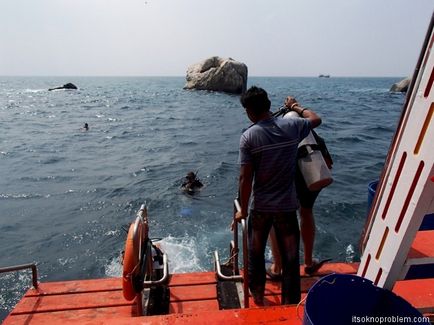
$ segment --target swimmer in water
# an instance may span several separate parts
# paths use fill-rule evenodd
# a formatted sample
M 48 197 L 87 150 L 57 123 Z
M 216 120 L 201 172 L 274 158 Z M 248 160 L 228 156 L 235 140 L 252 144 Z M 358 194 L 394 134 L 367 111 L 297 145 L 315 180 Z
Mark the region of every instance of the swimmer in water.
M 183 190 L 189 193 L 193 193 L 197 190 L 203 187 L 203 185 L 201 181 L 197 178 L 197 172 L 196 174 L 193 172 L 189 172 L 185 177 L 185 179 L 181 187 Z
M 88 131 L 89 130 L 89 126 L 88 123 L 85 123 L 83 129 L 82 127 L 82 131 Z

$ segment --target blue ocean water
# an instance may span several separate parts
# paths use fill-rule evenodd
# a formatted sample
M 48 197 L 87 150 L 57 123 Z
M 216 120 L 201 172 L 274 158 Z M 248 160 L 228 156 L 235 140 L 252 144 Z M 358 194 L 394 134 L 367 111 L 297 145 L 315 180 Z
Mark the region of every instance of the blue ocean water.
M 250 124 L 240 104 L 238 96 L 213 92 L 183 90 L 184 77 L 96 78 L 0 77 L 0 267 L 37 261 L 41 281 L 50 281 L 119 276 L 122 270 L 120 258 L 126 235 L 124 229 L 132 220 L 141 203 L 147 201 L 151 223 L 151 236 L 162 238 L 162 246 L 169 256 L 171 272 L 203 271 L 213 269 L 212 252 L 218 248 L 223 259 L 228 257 L 232 203 L 237 191 L 239 138 L 243 129 Z M 337 261 L 358 260 L 357 247 L 367 210 L 367 183 L 379 177 L 404 101 L 404 95 L 389 93 L 390 86 L 401 78 L 279 78 L 251 77 L 248 84 L 261 86 L 269 92 L 273 109 L 278 109 L 287 95 L 294 95 L 303 106 L 312 107 L 324 120 L 317 132 L 325 138 L 334 160 L 334 183 L 322 191 L 315 207 L 317 230 L 315 253 L 317 257 L 330 257 Z M 30 284 L 29 272 L 0 274 L 0 319 L 4 318 Z M 180 190 L 181 179 L 189 171 L 195 171 L 206 186 L 196 196 L 186 196 Z M 80 87 L 78 91 L 46 91 L 51 87 L 60 85 L 71 81 Z M 89 131 L 80 130 L 86 121 L 89 125 Z

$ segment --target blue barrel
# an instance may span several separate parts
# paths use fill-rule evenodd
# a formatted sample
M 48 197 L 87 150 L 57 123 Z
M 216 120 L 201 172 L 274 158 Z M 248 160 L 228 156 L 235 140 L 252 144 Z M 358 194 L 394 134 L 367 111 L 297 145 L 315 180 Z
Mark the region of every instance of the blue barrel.
M 330 274 L 317 281 L 309 290 L 305 305 L 303 324 L 309 325 L 352 324 L 397 324 L 402 322 L 403 317 L 410 317 L 405 324 L 423 324 L 430 325 L 427 321 L 423 322 L 423 315 L 406 301 L 392 292 L 375 286 L 371 281 L 354 275 L 342 274 Z
M 378 184 L 378 182 L 380 181 L 376 180 L 371 182 L 368 184 L 368 214 L 370 210 L 372 205 L 372 202 L 375 196 L 376 191 Z

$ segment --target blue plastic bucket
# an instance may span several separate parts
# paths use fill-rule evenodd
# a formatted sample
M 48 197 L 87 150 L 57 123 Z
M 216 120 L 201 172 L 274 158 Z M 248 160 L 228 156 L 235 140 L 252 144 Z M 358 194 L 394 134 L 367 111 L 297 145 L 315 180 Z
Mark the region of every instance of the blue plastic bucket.
M 375 196 L 376 191 L 378 184 L 378 182 L 380 181 L 376 180 L 371 182 L 368 184 L 368 214 L 370 210 L 372 205 L 372 202 Z
M 405 324 L 424 324 L 429 325 L 429 322 L 422 322 L 423 318 L 420 312 L 403 299 L 399 297 L 392 292 L 375 286 L 371 281 L 354 275 L 342 274 L 331 274 L 322 278 L 315 283 L 309 291 L 305 304 L 303 324 L 308 325 L 353 324 L 397 324 L 403 321 L 404 317 L 411 317 L 406 319 Z

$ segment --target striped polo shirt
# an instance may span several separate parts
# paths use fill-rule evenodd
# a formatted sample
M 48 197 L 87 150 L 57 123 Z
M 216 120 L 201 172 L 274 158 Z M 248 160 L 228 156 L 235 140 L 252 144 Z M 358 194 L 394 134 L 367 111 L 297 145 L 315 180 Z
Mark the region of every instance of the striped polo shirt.
M 298 208 L 298 202 L 295 190 L 294 180 L 297 149 L 299 142 L 307 136 L 311 129 L 311 125 L 309 120 L 301 118 L 284 119 L 280 117 L 272 117 L 268 119 L 260 121 L 245 131 L 242 135 L 240 140 L 239 163 L 244 164 L 252 163 L 254 172 L 253 189 L 251 197 L 250 208 L 259 212 L 284 212 L 293 211 Z

